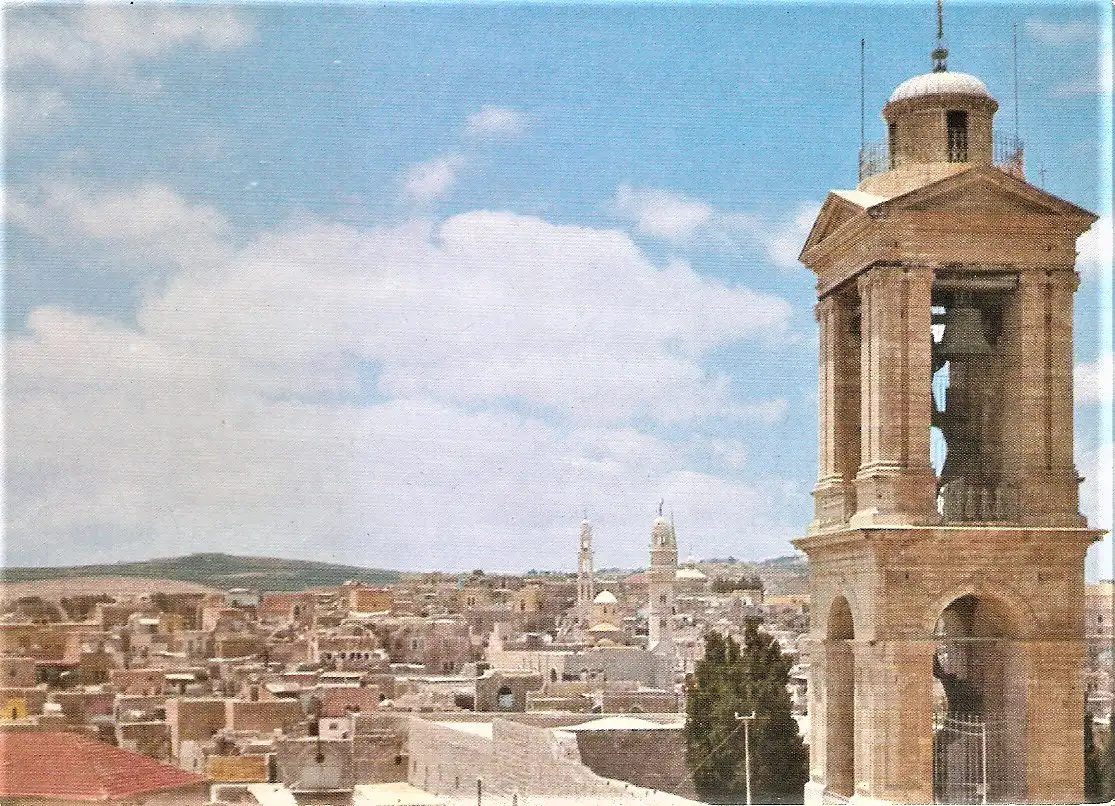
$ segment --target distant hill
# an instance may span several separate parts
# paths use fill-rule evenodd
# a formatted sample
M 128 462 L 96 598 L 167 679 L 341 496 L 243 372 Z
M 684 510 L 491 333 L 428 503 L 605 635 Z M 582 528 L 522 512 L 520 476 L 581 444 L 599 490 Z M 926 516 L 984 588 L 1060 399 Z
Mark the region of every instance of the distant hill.
M 271 591 L 292 591 L 310 588 L 338 586 L 347 580 L 357 580 L 372 584 L 390 584 L 398 581 L 399 573 L 391 570 L 363 568 L 315 561 L 229 555 L 221 553 L 200 553 L 186 556 L 109 564 L 60 567 L 16 567 L 0 569 L 0 581 L 6 583 L 73 578 L 106 577 L 136 577 L 184 581 L 217 588 L 245 587 Z
M 802 555 L 788 555 L 761 561 L 755 564 L 758 572 L 766 585 L 769 593 L 776 594 L 801 594 L 808 593 L 808 564 L 806 558 Z
M 753 574 L 757 574 L 762 580 L 767 593 L 775 595 L 808 593 L 808 564 L 804 555 L 787 555 L 759 561 L 740 560 L 733 557 L 700 561 L 698 564 L 705 573 L 713 577 L 722 577 L 729 578 Z

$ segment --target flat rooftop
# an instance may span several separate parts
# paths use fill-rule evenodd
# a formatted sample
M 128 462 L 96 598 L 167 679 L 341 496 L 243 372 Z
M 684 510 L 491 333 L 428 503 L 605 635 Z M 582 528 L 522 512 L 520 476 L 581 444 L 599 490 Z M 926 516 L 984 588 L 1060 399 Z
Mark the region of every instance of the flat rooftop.
M 491 722 L 453 722 L 446 721 L 435 723 L 464 733 L 480 736 L 489 740 L 493 739 L 493 727 Z

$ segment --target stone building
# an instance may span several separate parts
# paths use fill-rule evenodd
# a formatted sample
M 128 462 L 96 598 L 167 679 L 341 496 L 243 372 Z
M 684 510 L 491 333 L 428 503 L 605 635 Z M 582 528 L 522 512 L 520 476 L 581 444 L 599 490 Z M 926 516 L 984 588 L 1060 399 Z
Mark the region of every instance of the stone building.
M 474 706 L 476 711 L 522 712 L 527 710 L 527 701 L 528 693 L 542 689 L 543 683 L 542 675 L 536 672 L 517 670 L 489 670 L 476 679 Z
M 808 554 L 811 578 L 811 772 L 806 803 L 832 803 L 847 798 L 904 803 L 953 802 L 1080 803 L 1083 797 L 1084 554 L 1100 533 L 1088 528 L 1078 509 L 1079 476 L 1073 464 L 1072 334 L 1076 239 L 1097 217 L 1024 181 L 1020 143 L 994 138 L 991 123 L 998 105 L 978 78 L 945 69 L 946 50 L 937 49 L 935 71 L 902 82 L 883 109 L 889 142 L 863 151 L 857 189 L 829 193 L 800 256 L 817 277 L 820 346 L 819 469 L 813 523 L 796 545 Z

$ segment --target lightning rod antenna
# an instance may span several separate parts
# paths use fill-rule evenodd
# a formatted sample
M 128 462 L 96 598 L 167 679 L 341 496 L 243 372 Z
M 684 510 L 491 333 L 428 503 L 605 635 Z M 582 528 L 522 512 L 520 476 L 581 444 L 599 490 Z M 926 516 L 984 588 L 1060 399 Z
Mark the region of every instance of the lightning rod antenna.
M 943 72 L 947 71 L 947 64 L 948 50 L 944 45 L 943 22 L 943 0 L 937 0 L 937 47 L 931 52 L 931 57 L 934 63 L 933 72 Z
M 1019 137 L 1019 84 L 1018 61 L 1018 47 L 1017 22 L 1013 26 L 1013 70 L 1014 92 L 1014 130 L 1015 148 L 1018 149 Z
M 861 37 L 860 48 L 860 148 L 861 156 L 865 145 L 865 39 Z

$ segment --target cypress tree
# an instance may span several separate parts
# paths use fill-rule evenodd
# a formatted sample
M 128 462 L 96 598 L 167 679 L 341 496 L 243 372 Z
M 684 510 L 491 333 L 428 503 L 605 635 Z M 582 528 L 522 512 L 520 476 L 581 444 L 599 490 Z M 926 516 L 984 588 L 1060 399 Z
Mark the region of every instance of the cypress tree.
M 1084 786 L 1085 800 L 1091 803 L 1105 801 L 1106 777 L 1104 767 L 1104 753 L 1098 751 L 1095 743 L 1092 714 L 1086 712 L 1084 718 Z
M 791 701 L 787 687 L 790 664 L 773 637 L 759 629 L 757 619 L 747 623 L 742 647 L 732 639 L 711 631 L 705 638 L 705 658 L 697 664 L 695 673 L 687 679 L 687 759 L 698 792 L 708 803 L 741 803 L 747 793 L 743 727 L 734 715 L 756 713 L 750 731 L 752 801 L 756 803 L 801 803 L 808 772 L 808 756 L 791 711 Z

